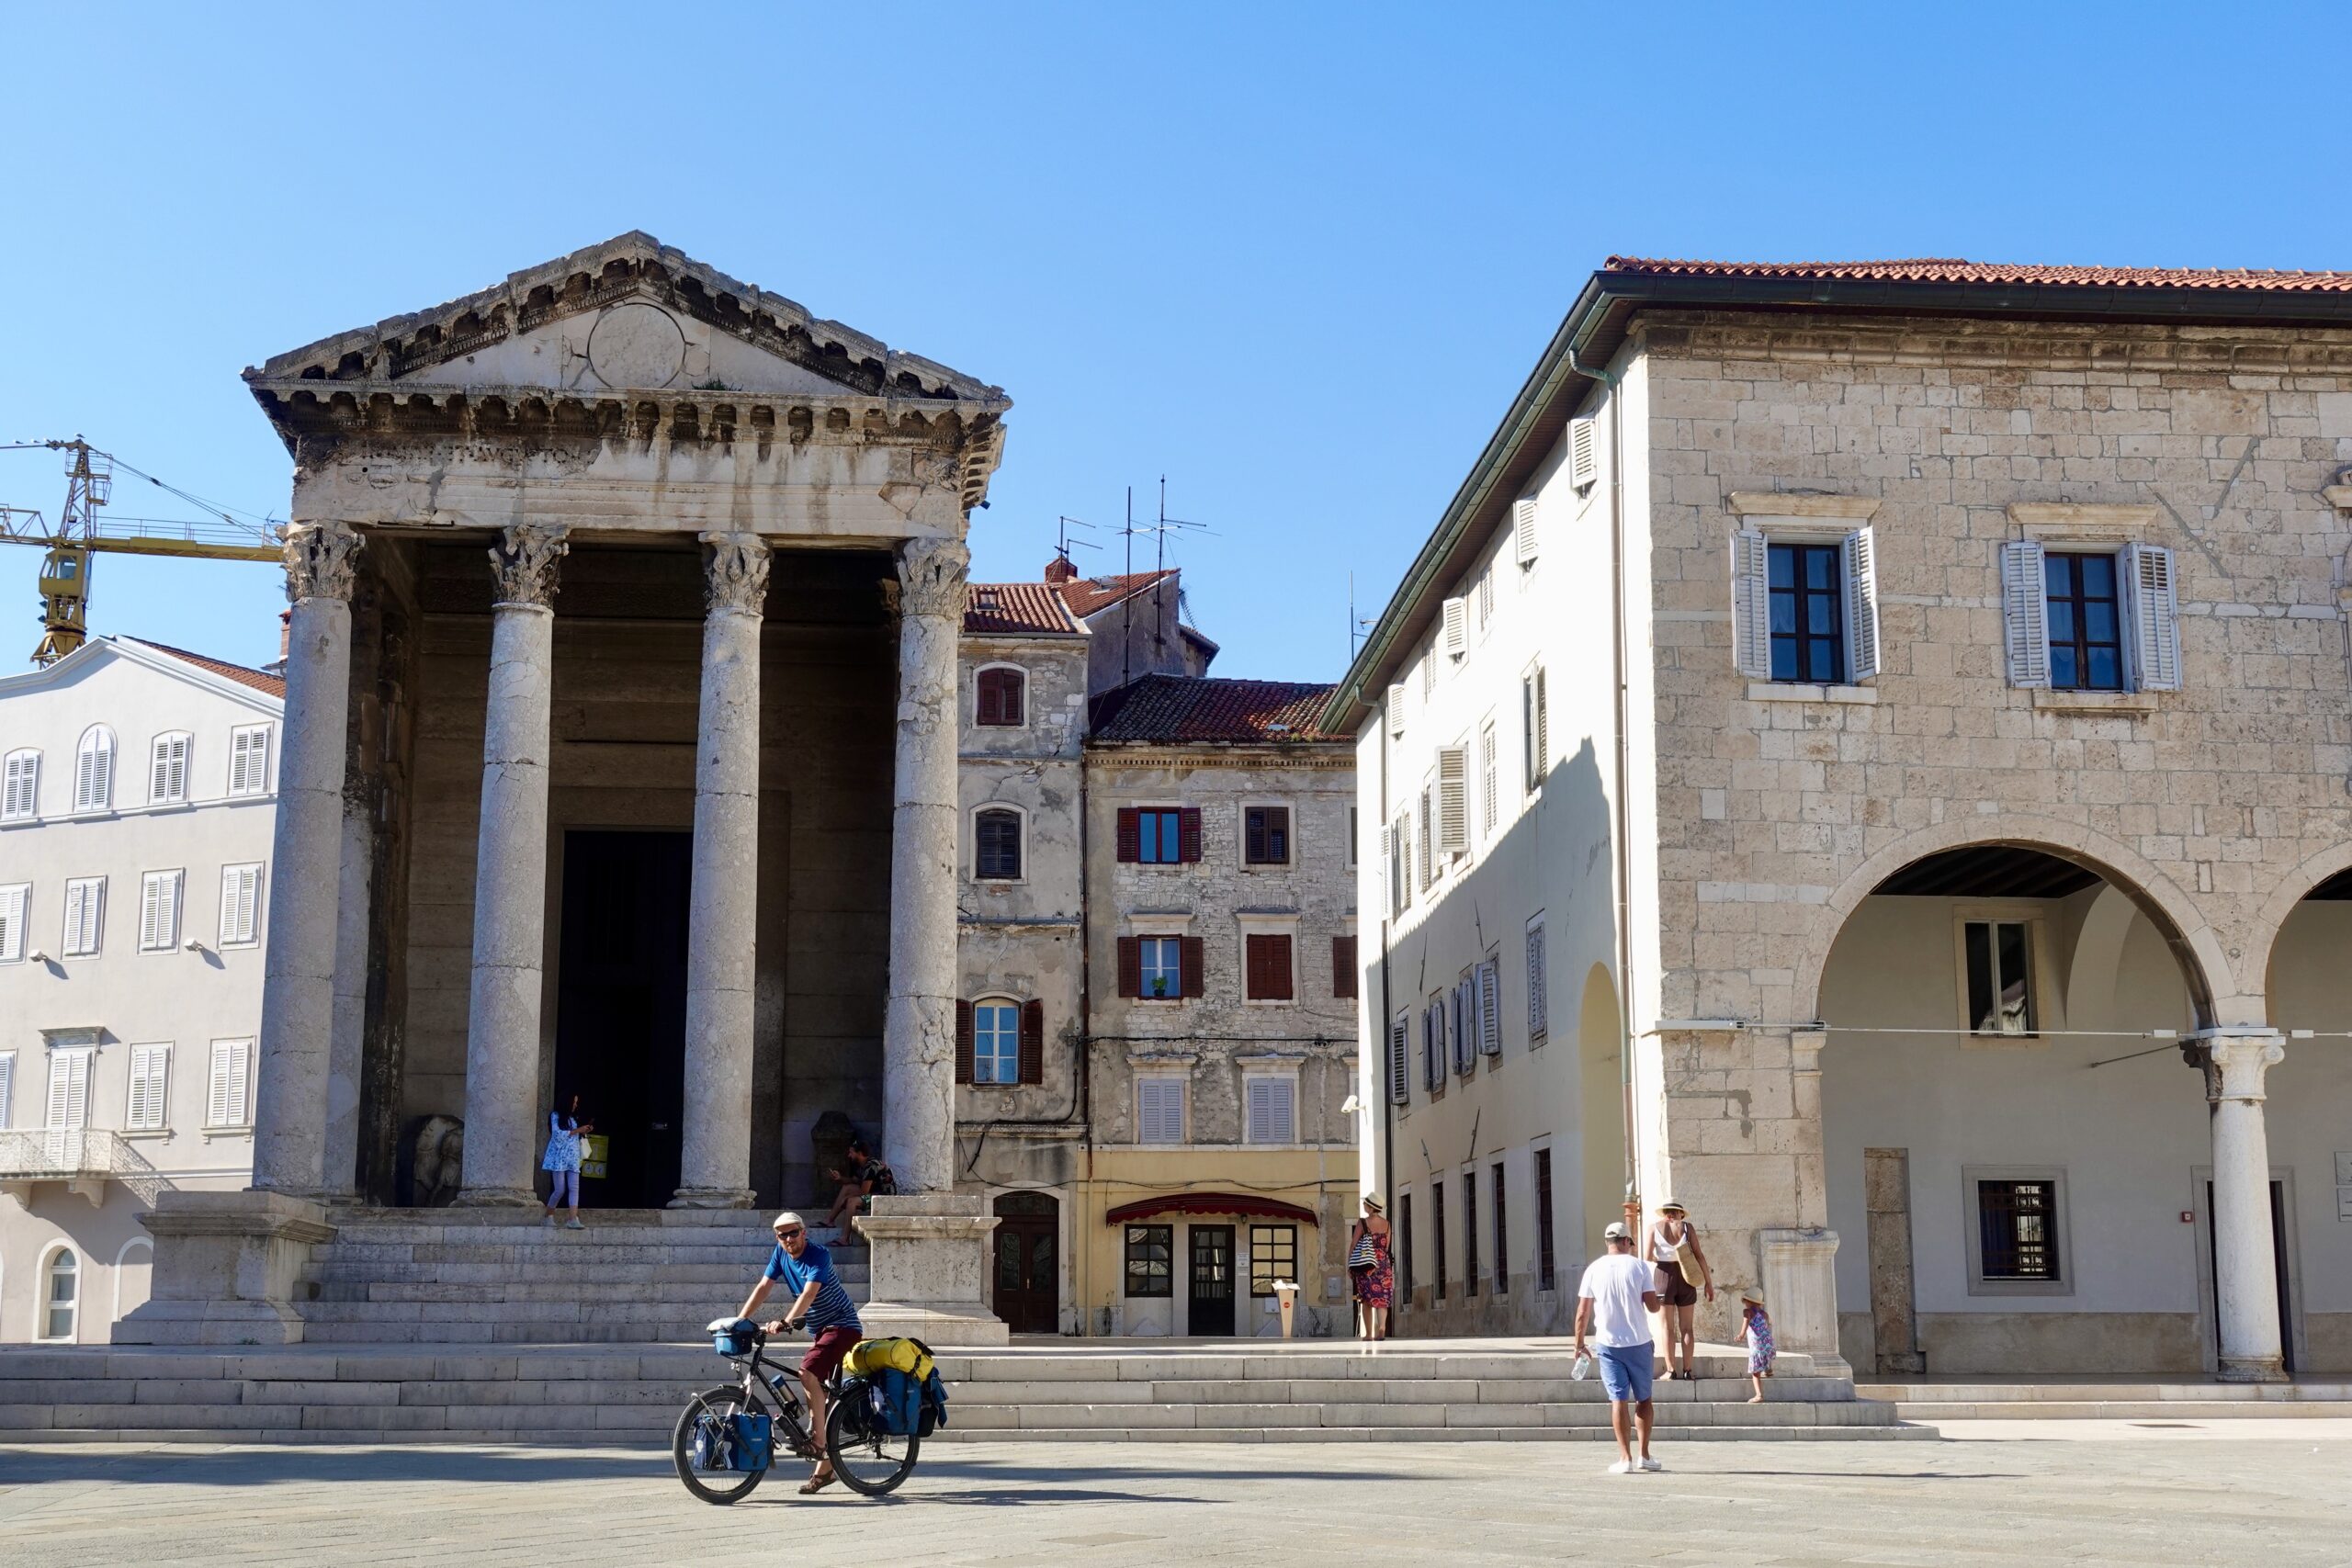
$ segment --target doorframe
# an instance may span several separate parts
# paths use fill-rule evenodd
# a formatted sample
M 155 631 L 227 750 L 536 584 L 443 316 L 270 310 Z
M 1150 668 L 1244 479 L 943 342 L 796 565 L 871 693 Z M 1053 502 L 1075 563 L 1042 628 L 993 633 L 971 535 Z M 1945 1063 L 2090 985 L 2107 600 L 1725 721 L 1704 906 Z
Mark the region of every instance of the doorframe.
M 2211 1165 L 2192 1166 L 2192 1195 L 2195 1218 L 2193 1266 L 2199 1303 L 2197 1328 L 2202 1370 L 2214 1374 L 2219 1369 L 2218 1318 L 2211 1264 L 2213 1243 L 2211 1218 L 2207 1193 L 2214 1174 Z M 2292 1166 L 2272 1166 L 2269 1179 L 2279 1185 L 2281 1233 L 2273 1244 L 2284 1249 L 2288 1299 L 2283 1304 L 2289 1352 L 2298 1369 L 2309 1366 L 2300 1260 L 2299 1221 Z
M 1052 1332 L 1064 1337 L 1083 1333 L 1083 1325 L 1074 1328 L 1072 1315 L 1079 1308 L 1076 1301 L 1072 1253 L 1075 1207 L 1070 1194 L 1058 1187 L 987 1183 L 982 1187 L 987 1216 L 997 1219 L 996 1200 L 1012 1192 L 1033 1192 L 1054 1198 L 1057 1207 L 1056 1325 Z M 995 1258 L 992 1228 L 989 1262 L 989 1305 L 993 1312 Z
M 1221 1220 L 1211 1218 L 1187 1222 L 1181 1227 L 1182 1244 L 1178 1254 L 1182 1266 L 1182 1323 L 1176 1333 L 1182 1337 L 1242 1338 L 1243 1298 L 1238 1273 L 1243 1262 L 1242 1253 L 1246 1233 L 1237 1218 L 1229 1217 Z M 1228 1284 L 1231 1290 L 1228 1299 L 1232 1303 L 1233 1328 L 1219 1336 L 1196 1335 L 1191 1319 L 1192 1301 L 1192 1233 L 1197 1228 L 1223 1229 L 1228 1233 Z

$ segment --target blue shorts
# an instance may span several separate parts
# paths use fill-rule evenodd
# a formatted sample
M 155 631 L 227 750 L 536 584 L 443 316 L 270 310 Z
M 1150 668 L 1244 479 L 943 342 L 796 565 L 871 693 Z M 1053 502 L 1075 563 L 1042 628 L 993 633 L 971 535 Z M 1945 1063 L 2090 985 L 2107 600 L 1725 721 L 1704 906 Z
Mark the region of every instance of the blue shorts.
M 1647 1343 L 1627 1348 L 1593 1347 L 1602 1382 L 1612 1403 L 1641 1403 L 1652 1399 L 1655 1361 L 1654 1344 Z

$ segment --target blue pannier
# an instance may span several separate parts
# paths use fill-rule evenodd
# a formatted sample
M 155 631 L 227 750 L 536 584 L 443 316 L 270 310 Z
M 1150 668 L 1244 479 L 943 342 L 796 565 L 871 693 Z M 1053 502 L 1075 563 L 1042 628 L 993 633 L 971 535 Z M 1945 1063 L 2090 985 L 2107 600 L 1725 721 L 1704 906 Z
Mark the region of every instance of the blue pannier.
M 914 1435 L 919 1433 L 923 1404 L 923 1387 L 910 1374 L 888 1367 L 870 1375 L 867 1380 L 870 1420 L 876 1430 L 896 1436 Z
M 934 1369 L 925 1379 L 922 1389 L 922 1407 L 918 1428 L 919 1437 L 929 1438 L 935 1428 L 947 1426 L 946 1393 L 944 1383 Z
M 752 1472 L 769 1468 L 773 1438 L 773 1419 L 766 1415 L 737 1413 L 723 1416 L 707 1412 L 697 1419 L 690 1454 L 693 1468 L 698 1471 Z

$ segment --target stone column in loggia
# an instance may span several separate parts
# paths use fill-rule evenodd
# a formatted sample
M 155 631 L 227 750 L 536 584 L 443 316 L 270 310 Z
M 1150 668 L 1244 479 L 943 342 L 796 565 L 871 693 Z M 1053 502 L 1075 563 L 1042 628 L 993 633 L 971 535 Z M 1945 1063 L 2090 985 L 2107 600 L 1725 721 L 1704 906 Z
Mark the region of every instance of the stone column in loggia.
M 2278 1382 L 2285 1379 L 2275 1259 L 2265 1106 L 2266 1072 L 2283 1058 L 2284 1046 L 2275 1030 L 2254 1028 L 2209 1034 L 2204 1043 L 2220 1081 L 2211 1111 L 2213 1179 L 2211 1221 L 2215 1257 L 2216 1301 L 2221 1344 L 2217 1376 L 2229 1382 Z
M 553 616 L 559 562 L 569 547 L 562 528 L 509 527 L 489 553 L 496 581 L 490 659 L 475 897 L 467 1056 L 462 1205 L 494 1206 L 535 1204 L 539 1122 L 538 1079 L 545 930 Z
M 749 1180 L 753 1055 L 761 719 L 761 633 L 771 558 L 768 543 L 754 534 L 705 534 L 706 619 L 702 655 L 684 1026 L 684 1093 L 681 1184 L 670 1206 L 676 1208 L 740 1208 L 755 1201 Z

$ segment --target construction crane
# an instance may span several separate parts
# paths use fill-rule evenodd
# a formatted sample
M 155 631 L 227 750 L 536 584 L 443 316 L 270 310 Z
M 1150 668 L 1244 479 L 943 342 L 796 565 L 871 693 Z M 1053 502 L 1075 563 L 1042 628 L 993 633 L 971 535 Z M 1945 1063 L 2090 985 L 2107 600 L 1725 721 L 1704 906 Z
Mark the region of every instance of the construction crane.
M 283 558 L 277 530 L 266 523 L 241 522 L 230 513 L 102 453 L 77 438 L 0 445 L 0 451 L 49 449 L 65 453 L 66 492 L 57 525 L 50 528 L 40 512 L 0 504 L 0 541 L 45 548 L 39 579 L 43 634 L 32 660 L 45 668 L 85 643 L 93 555 L 99 552 L 277 563 Z M 118 467 L 213 514 L 219 520 L 191 521 L 98 515 L 98 509 L 107 504 Z

